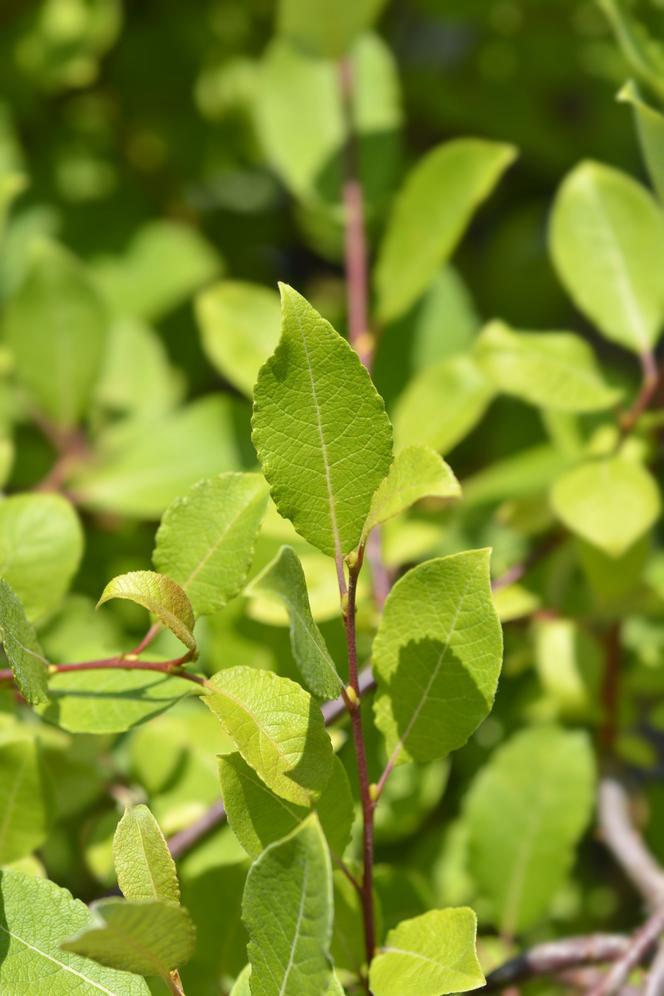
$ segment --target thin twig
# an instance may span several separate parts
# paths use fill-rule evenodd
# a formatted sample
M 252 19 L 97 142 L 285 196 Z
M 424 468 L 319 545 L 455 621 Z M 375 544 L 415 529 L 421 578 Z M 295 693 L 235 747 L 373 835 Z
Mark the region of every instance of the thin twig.
M 173 660 L 163 662 L 134 660 L 127 655 L 75 663 L 51 664 L 48 667 L 50 674 L 103 670 L 126 670 L 159 672 L 164 674 L 177 676 L 204 686 L 207 680 L 200 675 L 186 670 L 182 667 L 192 659 L 191 651 L 181 657 Z M 15 682 L 15 677 L 11 669 L 0 669 L 0 682 Z
M 650 968 L 645 989 L 643 996 L 662 996 L 664 993 L 664 944 L 660 943 L 656 956 Z
M 628 877 L 654 910 L 658 908 L 664 903 L 664 871 L 652 855 L 633 825 L 630 813 L 629 798 L 623 786 L 614 778 L 607 776 L 600 781 L 598 804 L 599 829 L 605 845 L 609 848 Z
M 574 937 L 540 944 L 510 960 L 487 975 L 487 983 L 482 992 L 495 991 L 507 986 L 541 976 L 556 975 L 566 970 L 588 965 L 601 964 L 615 961 L 626 953 L 630 944 L 630 939 L 624 935 L 610 934 L 593 934 L 586 936 Z
M 664 931 L 664 906 L 661 906 L 632 936 L 628 948 L 598 985 L 589 992 L 586 996 L 612 996 L 623 991 L 622 987 L 633 970 L 643 961 Z
M 642 382 L 640 391 L 632 405 L 619 419 L 620 433 L 619 443 L 632 432 L 641 416 L 651 403 L 659 385 L 660 375 L 655 357 L 652 351 L 648 350 L 640 355 L 642 370 Z

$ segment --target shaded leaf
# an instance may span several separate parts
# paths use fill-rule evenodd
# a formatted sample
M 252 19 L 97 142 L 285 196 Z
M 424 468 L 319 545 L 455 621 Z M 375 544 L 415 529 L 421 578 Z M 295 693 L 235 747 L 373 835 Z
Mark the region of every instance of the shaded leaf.
M 312 617 L 305 578 L 301 563 L 292 547 L 284 546 L 276 557 L 252 582 L 248 590 L 249 595 L 256 593 L 283 601 L 288 611 L 290 622 L 290 640 L 294 658 L 308 688 L 320 698 L 331 699 L 339 695 L 344 686 L 318 627 Z
M 660 201 L 664 200 L 664 115 L 645 101 L 641 95 L 636 83 L 629 81 L 621 90 L 618 95 L 618 99 L 632 105 L 637 132 L 642 153 L 649 175 Z
M 0 864 L 6 864 L 28 855 L 46 840 L 49 822 L 49 813 L 44 772 L 39 744 L 35 739 L 26 736 L 19 739 L 0 742 Z
M 25 699 L 32 704 L 47 702 L 48 672 L 48 662 L 45 658 L 34 629 L 26 617 L 22 604 L 6 580 L 0 580 L 0 637 L 7 660 L 15 677 L 17 686 Z
M 476 550 L 428 561 L 412 569 L 396 583 L 387 599 L 373 648 L 373 666 L 378 688 L 375 706 L 376 724 L 386 738 L 388 751 L 398 760 L 428 761 L 445 755 L 463 745 L 492 707 L 502 659 L 502 634 L 492 601 L 489 580 L 489 550 Z
M 252 996 L 318 996 L 325 991 L 330 981 L 332 966 L 329 951 L 333 920 L 332 873 L 326 842 L 316 817 L 312 816 L 288 837 L 269 846 L 252 866 L 247 878 L 242 905 L 243 920 L 250 934 L 248 953 L 251 969 L 250 985 Z
M 386 0 L 319 0 L 315 5 L 306 0 L 280 0 L 278 7 L 278 31 L 311 53 L 329 59 L 336 59 L 344 55 L 355 38 L 362 32 L 371 27 L 385 5 Z

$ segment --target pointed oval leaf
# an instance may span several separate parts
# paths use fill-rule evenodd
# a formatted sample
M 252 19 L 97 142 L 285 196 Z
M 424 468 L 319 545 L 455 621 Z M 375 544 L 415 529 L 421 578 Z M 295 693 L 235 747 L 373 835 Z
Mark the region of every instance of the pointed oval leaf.
M 9 583 L 24 606 L 26 615 L 30 621 L 38 621 L 58 607 L 79 565 L 83 550 L 83 535 L 79 519 L 70 503 L 61 496 L 53 494 L 19 494 L 0 500 L 0 575 Z
M 146 805 L 138 805 L 127 809 L 118 824 L 113 839 L 113 859 L 119 887 L 127 900 L 154 900 L 178 903 L 181 898 L 175 864 L 164 836 L 155 818 Z
M 337 698 L 344 686 L 321 633 L 312 616 L 304 573 L 300 561 L 292 547 L 284 545 L 276 557 L 252 582 L 246 592 L 250 597 L 253 593 L 279 599 L 286 605 L 290 621 L 290 639 L 293 656 L 308 688 L 316 695 L 325 699 Z
M 370 969 L 370 987 L 374 996 L 438 996 L 442 993 L 464 992 L 481 987 L 486 983 L 476 955 L 477 917 L 471 908 L 461 907 L 452 909 L 434 910 L 402 922 L 388 933 L 385 944 L 373 960 Z
M 255 541 L 267 504 L 267 489 L 263 478 L 257 474 L 226 473 L 197 483 L 186 496 L 177 499 L 165 512 L 157 534 L 153 559 L 156 569 L 179 584 L 188 597 L 196 616 L 215 612 L 239 593 L 245 581 L 252 561 Z
M 648 530 L 661 514 L 661 500 L 658 486 L 649 471 L 643 466 L 618 456 L 590 461 L 573 468 L 557 480 L 551 492 L 551 504 L 558 518 L 573 532 L 613 557 L 619 557 Z
M 117 898 L 99 900 L 90 907 L 94 920 L 75 935 L 62 942 L 60 946 L 63 951 L 76 953 L 108 967 L 141 975 L 158 976 L 168 979 L 170 972 L 190 959 L 195 945 L 195 929 L 188 911 L 176 904 L 157 901 L 132 902 Z
M 331 774 L 333 759 L 331 741 L 325 729 L 321 712 L 314 699 L 298 684 L 273 672 L 240 666 L 218 672 L 207 682 L 210 692 L 203 699 L 220 721 L 242 756 L 271 790 L 281 797 L 299 805 L 308 806 L 323 790 Z
M 17 376 L 39 409 L 59 426 L 72 428 L 88 409 L 103 362 L 107 328 L 107 318 L 104 305 L 82 266 L 66 251 L 54 245 L 43 246 L 24 282 L 8 303 L 4 321 L 5 335 L 15 359 Z
M 90 925 L 94 917 L 83 903 L 72 898 L 71 894 L 48 880 L 5 869 L 0 872 L 0 933 L 3 937 L 4 954 L 0 967 L 0 990 L 4 993 L 37 993 L 48 978 L 48 996 L 102 996 L 149 996 L 150 990 L 144 979 L 135 975 L 106 968 L 78 955 L 61 951 L 58 940 Z
M 186 592 L 174 581 L 170 578 L 152 571 L 133 571 L 113 578 L 106 586 L 98 602 L 97 607 L 114 598 L 128 599 L 142 606 L 153 614 L 191 650 L 195 650 L 196 642 L 193 633 L 195 621 L 193 609 Z
M 6 657 L 20 691 L 24 698 L 33 705 L 48 702 L 48 662 L 45 658 L 33 627 L 26 617 L 22 604 L 9 584 L 3 578 L 0 582 L 0 637 Z
M 47 802 L 45 776 L 40 747 L 35 739 L 26 736 L 20 739 L 0 743 L 0 864 L 7 864 L 30 854 L 46 840 L 49 825 L 49 811 Z
M 196 297 L 195 307 L 203 348 L 212 365 L 231 383 L 251 399 L 259 369 L 274 351 L 280 336 L 280 308 L 279 297 L 273 289 L 245 282 L 227 280 L 206 289 Z
M 270 844 L 284 837 L 302 823 L 311 812 L 310 808 L 299 806 L 285 800 L 271 791 L 242 758 L 238 752 L 220 758 L 220 774 L 223 800 L 230 826 L 249 855 L 254 859 Z M 316 804 L 315 809 L 332 852 L 338 856 L 342 855 L 348 843 L 354 815 L 354 806 L 348 778 L 342 763 L 335 756 L 331 775 Z
M 373 647 L 373 667 L 378 689 L 375 705 L 376 724 L 386 737 L 388 751 L 399 760 L 427 761 L 444 756 L 463 745 L 492 708 L 502 659 L 502 634 L 491 596 L 489 576 L 489 550 L 482 549 L 431 560 L 414 568 L 398 581 L 388 597 Z
M 425 155 L 407 177 L 396 199 L 379 252 L 375 273 L 379 317 L 383 322 L 397 318 L 421 295 L 444 262 L 450 257 L 477 207 L 489 194 L 505 170 L 514 160 L 516 152 L 513 146 L 471 138 L 463 138 L 444 143 Z
M 252 996 L 283 996 L 291 993 L 300 996 L 318 996 L 326 991 L 331 978 L 332 966 L 329 952 L 333 918 L 332 878 L 331 865 L 326 842 L 316 817 L 312 816 L 288 837 L 269 846 L 252 866 L 247 877 L 242 904 L 242 916 L 250 936 L 248 951 L 251 973 L 250 985 Z
M 355 38 L 371 27 L 385 5 L 386 0 L 320 0 L 314 5 L 308 0 L 280 0 L 278 7 L 278 31 L 313 55 L 329 59 L 337 59 L 344 55 Z
M 340 559 L 357 545 L 374 491 L 389 469 L 392 453 L 392 432 L 383 404 L 359 358 L 344 339 L 293 289 L 282 284 L 282 337 L 275 353 L 261 370 L 254 394 L 253 440 L 279 512 L 291 520 L 300 534 L 325 553 Z
M 475 356 L 483 370 L 498 390 L 547 409 L 572 412 L 583 412 L 605 409 L 617 403 L 623 395 L 621 391 L 613 388 L 604 381 L 591 347 L 578 336 L 571 333 L 559 332 L 535 333 L 515 331 L 501 321 L 490 322 L 480 335 L 475 348 Z
M 575 847 L 591 817 L 595 788 L 595 762 L 587 734 L 551 728 L 536 728 L 519 733 L 498 749 L 476 778 L 466 798 L 465 820 L 470 836 L 470 865 L 479 887 L 494 903 L 496 926 L 507 935 L 530 928 L 546 913 L 556 891 L 563 882 L 571 866 Z
M 181 677 L 151 671 L 113 668 L 100 671 L 84 671 L 54 674 L 49 683 L 49 702 L 36 708 L 45 720 L 73 733 L 93 733 L 98 734 L 123 732 L 161 713 L 189 696 L 201 694 L 201 686 Z
M 457 498 L 461 496 L 461 488 L 450 466 L 430 447 L 419 445 L 405 448 L 397 454 L 386 478 L 382 481 L 374 495 L 368 517 L 363 530 L 363 540 L 374 527 L 403 512 L 418 501 L 426 497 Z
M 664 318 L 664 293 L 659 264 L 664 252 L 664 216 L 649 192 L 625 173 L 595 162 L 584 162 L 573 170 L 564 181 L 557 195 L 552 217 L 550 241 L 554 262 L 560 278 L 576 304 L 607 338 L 639 353 L 649 350 L 657 340 Z
M 458 354 L 423 369 L 409 384 L 397 400 L 394 412 L 394 435 L 397 450 L 413 444 L 423 445 L 444 453 L 448 452 L 470 432 L 483 416 L 495 393 L 495 389 L 471 355 Z

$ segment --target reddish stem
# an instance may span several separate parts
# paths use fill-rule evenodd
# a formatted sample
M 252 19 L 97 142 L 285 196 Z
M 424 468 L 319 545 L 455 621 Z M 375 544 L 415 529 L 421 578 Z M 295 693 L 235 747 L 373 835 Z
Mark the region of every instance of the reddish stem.
M 649 406 L 659 385 L 660 375 L 655 357 L 652 351 L 648 350 L 640 355 L 642 370 L 642 383 L 640 391 L 632 405 L 620 418 L 621 441 L 633 430 L 642 414 Z
M 138 670 L 158 672 L 166 674 L 176 674 L 180 677 L 202 685 L 206 684 L 206 679 L 201 676 L 185 670 L 180 670 L 182 666 L 192 659 L 192 654 L 189 652 L 179 658 L 164 662 L 132 660 L 125 656 L 120 656 L 77 663 L 54 664 L 49 666 L 51 673 L 68 673 L 80 671 L 105 670 L 109 669 Z M 14 675 L 11 669 L 0 669 L 0 682 L 7 681 L 14 682 Z

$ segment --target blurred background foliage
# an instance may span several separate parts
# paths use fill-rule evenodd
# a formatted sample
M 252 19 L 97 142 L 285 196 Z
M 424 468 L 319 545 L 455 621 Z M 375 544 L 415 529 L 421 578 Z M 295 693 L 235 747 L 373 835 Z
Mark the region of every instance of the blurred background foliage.
M 65 482 L 85 528 L 85 547 L 74 590 L 57 609 L 39 605 L 36 614 L 45 651 L 55 660 L 74 660 L 125 648 L 143 632 L 144 613 L 125 603 L 95 615 L 92 606 L 109 577 L 148 565 L 156 525 L 165 506 L 202 476 L 256 465 L 248 433 L 254 356 L 229 356 L 212 328 L 222 312 L 226 323 L 247 321 L 262 340 L 254 349 L 259 357 L 278 334 L 277 280 L 289 281 L 343 332 L 345 313 L 339 173 L 342 127 L 331 67 L 311 68 L 305 56 L 275 38 L 272 0 L 125 0 L 3 0 L 0 17 L 0 305 L 16 309 L 17 291 L 47 242 L 67 247 L 58 264 L 113 317 L 100 377 L 81 426 L 43 424 L 13 379 L 14 354 L 5 344 L 0 351 L 0 466 L 8 494 L 39 487 L 63 451 L 69 461 Z M 374 374 L 391 409 L 412 373 L 467 346 L 485 319 L 499 317 L 518 327 L 583 330 L 598 348 L 616 380 L 637 383 L 638 370 L 591 330 L 563 293 L 547 253 L 547 218 L 559 179 L 581 158 L 596 158 L 644 179 L 628 107 L 614 100 L 629 71 L 594 0 L 392 0 L 372 35 L 356 51 L 360 97 L 357 115 L 372 245 L 379 237 L 390 198 L 409 166 L 432 145 L 454 136 L 476 135 L 516 144 L 520 158 L 474 222 L 454 260 L 410 313 L 384 328 Z M 38 858 L 24 861 L 89 900 L 113 884 L 110 841 L 123 802 L 147 798 L 167 834 L 185 827 L 219 797 L 215 755 L 223 748 L 217 723 L 187 702 L 123 736 L 89 736 L 37 725 L 49 798 Z M 523 625 L 507 630 L 506 676 L 495 713 L 453 762 L 430 765 L 424 775 L 401 768 L 389 786 L 378 826 L 379 855 L 386 863 L 398 852 L 400 866 L 379 869 L 377 886 L 387 926 L 434 904 L 469 902 L 491 920 L 467 870 L 467 832 L 454 815 L 464 786 L 507 731 L 532 718 L 592 716 L 593 656 L 565 642 L 573 671 L 582 656 L 588 674 L 571 676 L 571 691 L 547 671 L 542 633 Z M 385 560 L 395 570 L 427 556 L 490 542 L 499 575 L 553 519 L 539 495 L 575 447 L 564 419 L 542 419 L 522 402 L 500 398 L 486 418 L 448 457 L 458 476 L 468 482 L 463 512 L 420 509 L 385 531 Z M 238 913 L 247 859 L 228 829 L 223 828 L 182 861 L 183 899 L 197 921 L 200 945 L 183 978 L 194 994 L 218 993 L 246 962 Z M 241 662 L 293 674 L 286 630 L 272 605 L 238 600 L 204 623 L 201 661 L 206 671 Z M 622 905 L 624 882 L 597 884 L 602 855 L 590 840 L 572 882 L 558 893 L 545 926 L 537 923 L 530 938 L 633 923 Z M 588 574 L 600 573 L 599 594 L 589 595 L 579 575 L 580 546 L 568 541 L 501 612 L 519 619 L 543 601 L 581 612 L 592 597 L 609 606 L 625 592 L 601 589 L 602 566 L 588 553 Z M 267 563 L 283 542 L 294 542 L 307 571 L 314 610 L 332 650 L 342 651 L 334 574 L 328 563 L 271 512 L 258 542 L 255 570 Z M 647 693 L 664 641 L 663 623 L 636 616 L 626 633 L 637 687 Z M 625 745 L 639 763 L 656 764 L 649 742 L 635 738 Z M 662 4 L 642 0 L 640 14 L 661 27 Z M 651 789 L 653 827 L 664 821 L 662 789 Z M 523 463 L 482 473 L 497 460 L 523 450 Z M 49 309 L 48 295 L 33 287 L 26 307 Z M 365 653 L 373 618 L 368 598 L 362 604 Z M 2 703 L 7 729 L 16 721 L 8 693 Z M 651 570 L 652 589 L 661 591 L 661 560 Z M 443 806 L 447 820 L 444 839 L 436 815 Z M 158 649 L 169 654 L 169 637 L 161 636 Z

